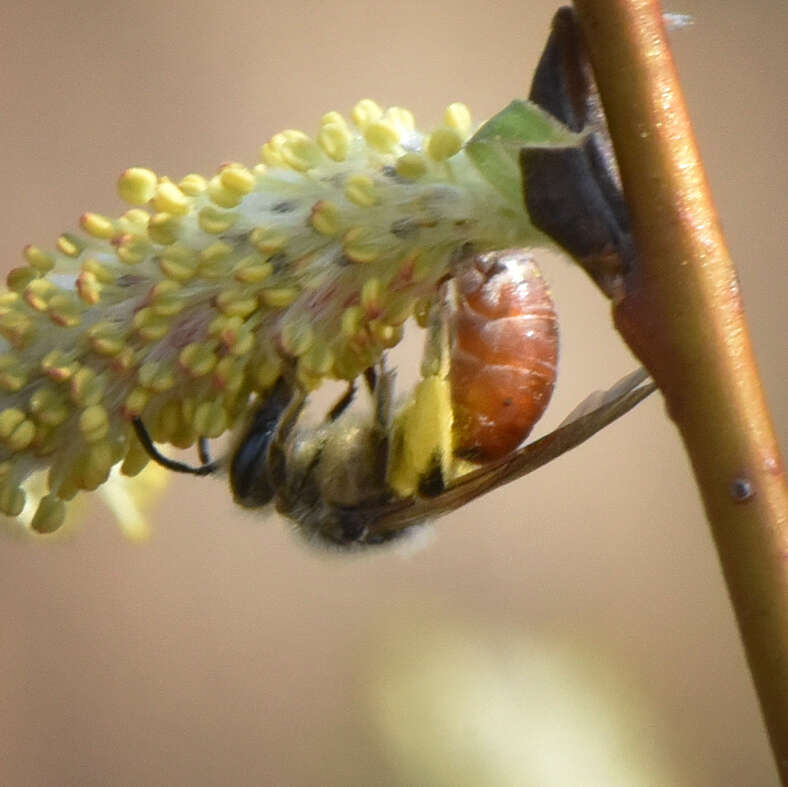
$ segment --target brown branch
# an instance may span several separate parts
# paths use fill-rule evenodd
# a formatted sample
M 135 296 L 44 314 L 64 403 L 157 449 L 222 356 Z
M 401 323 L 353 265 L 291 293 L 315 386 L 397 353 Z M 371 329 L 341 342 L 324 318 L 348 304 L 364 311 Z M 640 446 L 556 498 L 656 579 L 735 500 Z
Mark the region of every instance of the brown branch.
M 631 220 L 636 250 L 635 261 L 624 278 L 624 293 L 613 306 L 617 329 L 657 381 L 689 454 L 715 540 L 783 782 L 788 784 L 788 495 L 782 463 L 758 377 L 744 315 L 736 273 L 720 229 L 667 42 L 659 3 L 655 0 L 576 0 L 575 4 L 612 137 Z

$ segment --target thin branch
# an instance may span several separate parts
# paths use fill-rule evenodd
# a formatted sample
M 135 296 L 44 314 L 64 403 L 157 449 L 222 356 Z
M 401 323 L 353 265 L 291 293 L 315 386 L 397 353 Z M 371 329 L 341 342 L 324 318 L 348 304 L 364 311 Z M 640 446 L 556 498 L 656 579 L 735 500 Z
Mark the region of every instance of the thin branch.
M 613 305 L 617 329 L 658 383 L 688 451 L 715 540 L 783 782 L 788 784 L 788 495 L 783 466 L 758 377 L 744 315 L 736 273 L 720 229 L 667 42 L 660 5 L 656 0 L 576 0 L 575 4 L 614 143 L 637 250 L 635 265 L 626 276 L 623 296 Z

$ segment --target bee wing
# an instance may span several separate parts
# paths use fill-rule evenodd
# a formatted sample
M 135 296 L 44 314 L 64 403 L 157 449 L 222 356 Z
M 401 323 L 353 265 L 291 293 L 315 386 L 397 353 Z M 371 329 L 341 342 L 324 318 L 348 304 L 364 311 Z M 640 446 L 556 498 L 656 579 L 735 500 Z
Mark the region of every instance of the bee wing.
M 412 498 L 394 502 L 369 510 L 370 531 L 389 532 L 401 529 L 454 510 L 484 494 L 530 473 L 582 443 L 633 408 L 656 389 L 656 385 L 641 368 L 623 378 L 607 391 L 593 393 L 576 407 L 558 428 L 549 434 L 516 450 L 504 457 L 458 478 L 437 495 L 429 498 Z

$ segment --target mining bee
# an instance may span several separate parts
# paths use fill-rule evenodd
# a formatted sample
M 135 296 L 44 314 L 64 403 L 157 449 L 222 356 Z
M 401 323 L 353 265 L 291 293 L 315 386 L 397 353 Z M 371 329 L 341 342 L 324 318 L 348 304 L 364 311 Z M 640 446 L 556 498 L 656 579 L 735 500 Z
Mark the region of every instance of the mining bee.
M 642 370 L 634 373 L 607 392 L 590 397 L 556 430 L 531 444 L 521 445 L 548 404 L 555 380 L 558 349 L 557 321 L 549 291 L 530 255 L 522 250 L 507 250 L 458 259 L 429 314 L 421 380 L 399 405 L 395 402 L 395 372 L 381 362 L 363 376 L 373 406 L 363 417 L 350 406 L 357 389 L 353 384 L 318 426 L 306 427 L 300 421 L 309 397 L 293 375 L 283 374 L 265 397 L 260 399 L 228 459 L 191 468 L 165 459 L 171 468 L 205 475 L 226 468 L 234 499 L 245 508 L 272 506 L 292 521 L 308 541 L 341 547 L 378 545 L 397 538 L 413 527 L 464 505 L 482 494 L 526 474 L 572 448 L 632 408 L 655 388 Z M 138 434 L 144 436 L 144 425 L 137 423 Z M 153 458 L 162 459 L 151 444 Z

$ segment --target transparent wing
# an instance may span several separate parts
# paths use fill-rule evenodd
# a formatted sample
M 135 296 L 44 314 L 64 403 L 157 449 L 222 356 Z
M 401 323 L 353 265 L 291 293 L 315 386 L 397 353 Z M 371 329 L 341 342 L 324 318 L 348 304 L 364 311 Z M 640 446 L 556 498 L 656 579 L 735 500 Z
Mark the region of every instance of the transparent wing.
M 370 533 L 390 533 L 447 513 L 460 507 L 482 495 L 530 473 L 577 446 L 629 411 L 654 391 L 657 387 L 642 367 L 623 378 L 608 390 L 593 393 L 577 406 L 557 429 L 549 434 L 520 448 L 499 460 L 459 477 L 434 497 L 415 497 L 368 508 L 364 514 Z

